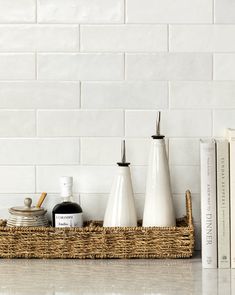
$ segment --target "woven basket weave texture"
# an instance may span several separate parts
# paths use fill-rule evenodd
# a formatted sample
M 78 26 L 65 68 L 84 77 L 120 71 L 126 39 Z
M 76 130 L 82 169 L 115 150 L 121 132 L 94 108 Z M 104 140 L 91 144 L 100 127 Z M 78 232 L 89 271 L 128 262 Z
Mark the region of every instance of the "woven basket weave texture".
M 144 227 L 140 226 L 134 227 L 125 227 L 103 228 L 101 222 L 88 222 L 84 228 L 64 228 L 42 227 L 7 227 L 4 221 L 0 221 L 0 258 L 78 258 L 82 259 L 89 258 L 185 258 L 193 256 L 194 246 L 194 228 L 193 224 L 191 195 L 188 190 L 186 193 L 186 216 L 180 219 L 177 219 L 177 223 L 176 227 Z

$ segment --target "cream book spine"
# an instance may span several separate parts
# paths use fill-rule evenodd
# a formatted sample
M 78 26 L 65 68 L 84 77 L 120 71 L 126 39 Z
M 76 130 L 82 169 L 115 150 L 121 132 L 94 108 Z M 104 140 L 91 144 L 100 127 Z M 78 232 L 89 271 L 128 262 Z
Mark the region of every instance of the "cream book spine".
M 231 248 L 231 268 L 235 268 L 235 129 L 227 129 L 227 134 L 229 142 L 230 150 L 230 184 L 230 225 L 231 237 L 230 235 L 231 240 L 230 244 Z
M 214 140 L 200 140 L 200 158 L 201 180 L 201 217 L 202 239 L 202 264 L 203 268 L 217 268 L 217 237 L 216 196 L 216 148 Z
M 216 140 L 216 150 L 217 158 L 216 156 L 217 168 L 217 219 L 218 241 L 218 268 L 230 268 L 230 211 L 229 188 L 229 149 L 228 140 Z

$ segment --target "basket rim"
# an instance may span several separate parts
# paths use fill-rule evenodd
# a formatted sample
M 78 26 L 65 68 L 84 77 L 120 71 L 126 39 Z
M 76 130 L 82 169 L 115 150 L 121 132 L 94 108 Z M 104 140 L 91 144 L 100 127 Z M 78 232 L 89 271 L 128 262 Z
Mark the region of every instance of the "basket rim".
M 136 231 L 173 231 L 175 232 L 185 230 L 194 230 L 194 226 L 192 225 L 187 224 L 187 225 L 168 227 L 155 227 L 157 226 L 149 227 L 138 226 L 134 227 L 105 227 L 98 225 L 89 225 L 81 228 L 79 227 L 68 228 L 70 227 L 62 228 L 56 228 L 51 226 L 47 227 L 39 226 L 41 227 L 28 227 L 24 226 L 14 227 L 0 226 L 0 232 L 4 231 L 13 232 L 11 231 L 36 232 L 34 231 L 43 232 L 87 232 L 91 231 L 104 232 L 110 231 L 117 232 L 123 231 L 121 232 Z M 187 218 L 186 217 L 185 215 L 183 218 L 176 219 L 179 221 Z M 97 221 L 91 220 L 93 221 L 88 221 L 88 224 L 92 222 L 96 222 L 98 223 L 101 221 Z
M 186 204 L 186 215 L 180 218 L 175 219 L 179 222 L 185 220 L 186 225 L 169 227 L 160 227 L 156 226 L 150 227 L 137 226 L 131 227 L 104 227 L 98 223 L 102 224 L 102 221 L 98 221 L 92 220 L 86 222 L 89 226 L 81 227 L 75 227 L 71 228 L 67 227 L 65 228 L 45 227 L 42 226 L 38 227 L 28 227 L 24 226 L 14 227 L 7 227 L 4 223 L 6 220 L 0 220 L 0 224 L 4 224 L 5 225 L 0 225 L 0 232 L 29 232 L 51 232 L 55 233 L 64 232 L 119 232 L 140 231 L 145 232 L 150 231 L 154 231 L 181 232 L 184 230 L 194 231 L 194 228 L 192 214 L 192 204 L 191 193 L 188 189 L 185 194 Z M 97 225 L 92 225 L 92 222 L 97 223 Z

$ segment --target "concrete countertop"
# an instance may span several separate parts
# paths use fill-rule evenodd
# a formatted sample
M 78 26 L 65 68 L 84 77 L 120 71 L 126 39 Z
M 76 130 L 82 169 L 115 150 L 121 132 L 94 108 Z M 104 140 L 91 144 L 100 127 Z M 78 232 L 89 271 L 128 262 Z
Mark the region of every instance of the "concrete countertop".
M 166 260 L 155 260 L 151 259 L 147 260 L 34 260 L 16 259 L 8 260 L 4 259 L 0 260 L 0 294 L 33 294 L 37 295 L 44 294 L 50 295 L 75 294 L 162 294 L 184 295 L 198 294 L 222 294 L 226 295 L 235 294 L 235 270 L 206 270 L 201 268 L 201 260 L 198 254 L 194 258 L 190 259 Z

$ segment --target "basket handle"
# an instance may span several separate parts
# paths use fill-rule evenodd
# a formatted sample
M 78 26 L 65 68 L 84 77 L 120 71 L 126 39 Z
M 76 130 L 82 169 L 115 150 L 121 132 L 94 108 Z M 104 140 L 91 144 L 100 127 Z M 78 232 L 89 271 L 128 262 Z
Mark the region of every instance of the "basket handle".
M 185 198 L 186 196 L 186 214 L 189 226 L 189 227 L 193 227 L 193 223 L 192 210 L 192 202 L 191 193 L 188 189 L 186 192 Z

